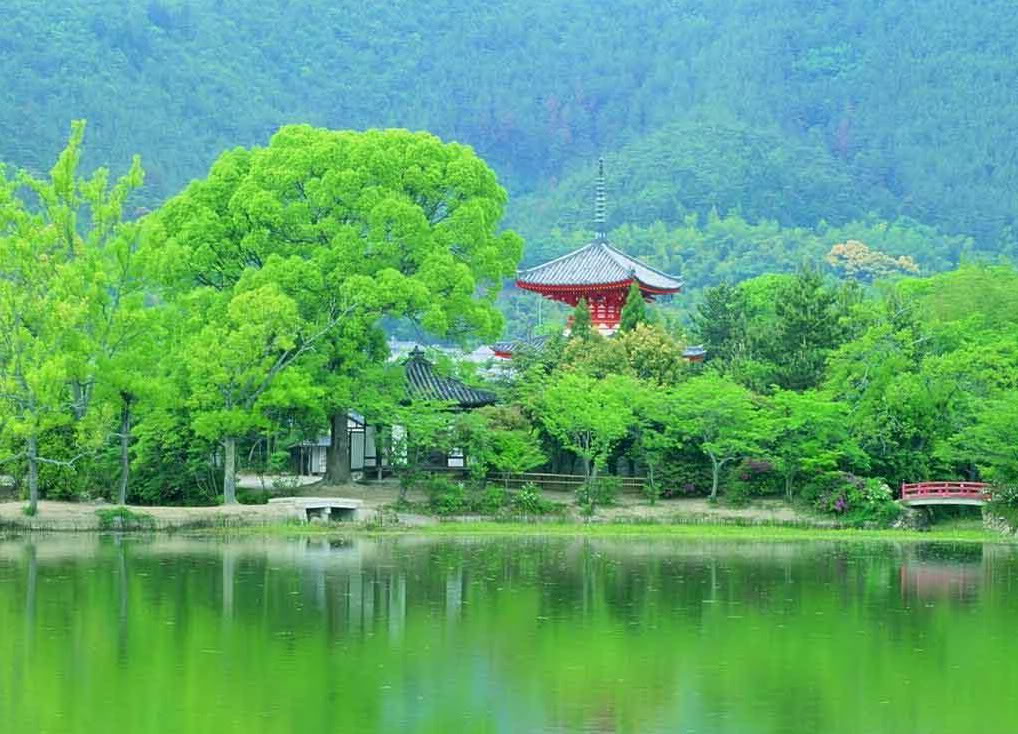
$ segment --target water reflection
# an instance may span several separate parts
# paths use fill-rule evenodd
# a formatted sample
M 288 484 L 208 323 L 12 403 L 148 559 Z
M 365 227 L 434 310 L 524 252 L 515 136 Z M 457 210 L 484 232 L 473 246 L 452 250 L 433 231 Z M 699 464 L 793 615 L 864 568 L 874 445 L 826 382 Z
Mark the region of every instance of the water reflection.
M 1018 675 L 1008 663 L 1018 652 L 1012 629 L 1018 606 L 1018 562 L 1010 546 L 712 542 L 546 538 L 437 539 L 409 536 L 377 539 L 223 540 L 175 538 L 56 537 L 0 542 L 0 630 L 23 630 L 23 634 L 0 634 L 0 654 L 12 664 L 0 669 L 0 716 L 15 723 L 5 731 L 394 731 L 875 732 L 884 731 L 993 732 L 999 722 L 1018 723 Z M 949 674 L 955 701 L 898 695 L 891 710 L 880 702 L 907 688 L 935 690 Z
M 900 585 L 903 599 L 934 600 L 952 600 L 962 602 L 971 602 L 976 600 L 983 584 L 986 571 L 982 546 L 972 545 L 918 546 L 905 552 L 900 571 Z

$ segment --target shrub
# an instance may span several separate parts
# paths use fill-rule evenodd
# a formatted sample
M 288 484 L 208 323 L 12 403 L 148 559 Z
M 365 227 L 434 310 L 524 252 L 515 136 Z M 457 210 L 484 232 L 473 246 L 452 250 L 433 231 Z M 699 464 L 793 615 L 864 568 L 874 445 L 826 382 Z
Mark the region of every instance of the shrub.
M 1018 507 L 1018 485 L 1011 484 L 1007 484 L 993 487 L 991 494 L 993 503 L 997 505 L 1003 505 L 1013 507 Z
M 642 485 L 641 489 L 643 496 L 647 499 L 649 504 L 653 506 L 662 495 L 662 491 L 660 486 L 657 482 L 647 479 Z
M 510 504 L 515 512 L 524 515 L 546 515 L 554 509 L 554 504 L 542 496 L 541 491 L 534 483 L 528 482 L 517 492 L 511 497 Z
M 114 508 L 103 508 L 96 511 L 99 521 L 99 530 L 150 530 L 155 528 L 155 518 L 148 514 L 134 511 L 126 507 L 116 507 Z
M 897 519 L 901 512 L 901 508 L 895 500 L 893 491 L 883 480 L 876 478 L 864 479 L 845 473 L 829 490 L 821 494 L 817 502 L 818 509 L 839 516 L 846 524 L 859 525 L 872 523 L 883 526 L 889 526 Z
M 782 478 L 769 461 L 758 459 L 745 459 L 732 469 L 726 488 L 727 499 L 734 504 L 740 504 L 748 502 L 751 498 L 781 494 L 782 490 Z
M 710 466 L 699 452 L 684 446 L 669 452 L 655 473 L 655 479 L 661 490 L 660 496 L 665 498 L 682 497 L 696 495 L 704 495 L 710 492 L 712 482 Z
M 592 512 L 597 506 L 610 506 L 615 504 L 616 498 L 621 488 L 621 479 L 607 475 L 586 481 L 577 492 L 577 503 L 587 511 Z
M 507 490 L 500 485 L 491 485 L 476 493 L 475 501 L 472 503 L 477 511 L 486 514 L 496 514 L 507 506 L 509 502 L 509 494 Z
M 432 476 L 425 482 L 425 489 L 429 497 L 429 507 L 438 515 L 455 515 L 469 510 L 469 504 L 465 485 L 461 482 L 454 482 L 444 476 Z
M 237 499 L 240 504 L 251 505 L 262 505 L 267 504 L 271 496 L 271 491 L 264 489 L 239 489 L 237 493 Z
M 991 494 L 992 498 L 985 509 L 991 514 L 1004 519 L 1011 528 L 1018 529 L 1018 485 L 1008 484 L 993 487 Z
M 284 450 L 280 450 L 272 453 L 269 458 L 267 470 L 275 474 L 280 474 L 289 471 L 291 467 L 291 456 L 289 452 Z

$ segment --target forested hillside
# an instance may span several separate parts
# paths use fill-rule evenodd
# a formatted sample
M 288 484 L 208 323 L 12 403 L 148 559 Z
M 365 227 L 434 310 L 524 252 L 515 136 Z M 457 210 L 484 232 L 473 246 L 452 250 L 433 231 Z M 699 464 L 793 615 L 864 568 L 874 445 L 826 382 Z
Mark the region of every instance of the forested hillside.
M 60 4 L 4 0 L 0 41 L 2 161 L 41 170 L 61 147 L 71 118 L 90 120 L 89 164 L 127 165 L 133 152 L 141 153 L 149 176 L 138 206 L 152 207 L 204 172 L 219 151 L 264 142 L 280 124 L 299 121 L 334 128 L 406 126 L 470 144 L 492 164 L 514 196 L 509 221 L 528 237 L 527 259 L 560 246 L 550 232 L 585 225 L 593 158 L 605 152 L 613 175 L 613 224 L 685 226 L 687 214 L 738 214 L 754 225 L 764 218 L 785 227 L 843 226 L 871 215 L 893 221 L 903 216 L 949 235 L 971 235 L 976 252 L 1013 252 L 1018 173 L 1014 142 L 1018 132 L 1017 67 L 1012 57 L 1018 17 L 1008 0 L 956 4 L 945 0 L 730 0 L 624 0 L 613 4 L 560 0 L 353 3 L 348 0 L 69 0 Z

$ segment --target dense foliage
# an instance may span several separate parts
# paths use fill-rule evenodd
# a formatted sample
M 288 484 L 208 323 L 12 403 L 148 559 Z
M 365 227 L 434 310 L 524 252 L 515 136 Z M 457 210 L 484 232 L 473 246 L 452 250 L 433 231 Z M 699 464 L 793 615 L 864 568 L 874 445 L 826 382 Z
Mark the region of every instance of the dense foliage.
M 683 225 L 686 214 L 739 213 L 749 222 L 774 221 L 785 227 L 843 226 L 872 214 L 890 223 L 904 217 L 952 234 L 969 234 L 987 252 L 1013 250 L 1016 162 L 1010 153 L 1016 129 L 1012 48 L 1018 17 L 1006 0 L 958 4 L 943 0 L 819 2 L 780 0 L 772 3 L 630 0 L 607 11 L 598 3 L 558 0 L 355 3 L 318 0 L 246 2 L 239 0 L 80 0 L 43 6 L 31 0 L 7 0 L 0 60 L 4 96 L 0 125 L 13 133 L 0 141 L 0 158 L 41 171 L 59 148 L 69 117 L 85 117 L 93 123 L 93 161 L 125 161 L 139 151 L 147 162 L 146 200 L 150 209 L 203 172 L 223 148 L 264 143 L 279 125 L 297 121 L 335 128 L 394 126 L 423 129 L 472 145 L 497 169 L 515 194 L 532 193 L 514 208 L 512 225 L 539 241 L 555 226 L 570 232 L 586 223 L 594 158 L 608 153 L 613 223 Z
M 584 467 L 635 470 L 647 476 L 656 493 L 725 496 L 736 503 L 757 496 L 781 496 L 852 523 L 887 523 L 897 515 L 893 489 L 901 483 L 934 479 L 986 480 L 997 484 L 1001 503 L 1018 476 L 1014 436 L 1018 426 L 1018 330 L 1018 271 L 1013 266 L 969 266 L 928 278 L 904 278 L 864 290 L 855 280 L 839 281 L 809 266 L 792 275 L 770 275 L 707 289 L 693 321 L 690 336 L 705 345 L 710 359 L 703 365 L 683 361 L 681 341 L 670 337 L 662 326 L 642 324 L 607 339 L 591 333 L 549 342 L 542 355 L 524 354 L 512 376 L 510 394 L 543 431 L 550 455 L 563 452 L 581 459 Z
M 196 181 L 145 220 L 127 221 L 123 202 L 142 180 L 139 162 L 112 187 L 103 168 L 87 179 L 78 172 L 85 125 L 75 123 L 70 143 L 47 178 L 0 175 L 0 458 L 25 488 L 33 513 L 41 491 L 56 497 L 109 492 L 118 476 L 117 500 L 214 502 L 221 486 L 225 502 L 235 502 L 238 443 L 263 444 L 264 467 L 280 469 L 279 455 L 302 438 L 316 435 L 337 413 L 345 436 L 347 411 L 353 407 L 373 421 L 385 413 L 389 423 L 404 395 L 393 389 L 381 322 L 399 317 L 438 337 L 497 336 L 503 324 L 494 296 L 521 256 L 521 243 L 514 233 L 497 231 L 507 196 L 490 169 L 468 149 L 425 134 L 402 131 L 338 132 L 296 125 L 282 128 L 266 147 L 230 150 L 217 161 L 207 179 Z M 410 421 L 423 434 L 424 413 Z
M 433 451 L 465 450 L 473 480 L 519 473 L 543 464 L 570 471 L 577 458 L 587 479 L 582 500 L 591 509 L 618 490 L 609 476 L 623 468 L 647 474 L 652 495 L 697 492 L 739 500 L 758 494 L 780 494 L 856 520 L 887 520 L 891 485 L 931 477 L 983 477 L 1006 487 L 1018 480 L 1018 458 L 1013 447 L 1018 399 L 1018 272 L 1011 266 L 967 266 L 940 275 L 861 285 L 872 278 L 914 270 L 906 260 L 887 262 L 854 240 L 837 250 L 843 281 L 807 265 L 793 275 L 765 275 L 707 289 L 682 339 L 633 291 L 624 310 L 624 329 L 608 340 L 592 328 L 584 303 L 574 311 L 569 338 L 552 338 L 537 352 L 521 352 L 503 381 L 503 406 L 475 413 L 453 413 L 447 405 L 404 399 L 381 339 L 383 319 L 397 315 L 440 337 L 495 336 L 501 327 L 494 285 L 511 272 L 522 251 L 516 235 L 495 232 L 506 198 L 490 170 L 467 149 L 425 135 L 400 132 L 339 133 L 300 126 L 283 128 L 266 147 L 226 152 L 209 173 L 142 222 L 125 219 L 124 202 L 142 180 L 140 164 L 111 186 L 105 169 L 86 179 L 79 174 L 84 125 L 75 124 L 70 143 L 46 179 L 25 173 L 3 178 L 0 203 L 0 390 L 4 460 L 30 498 L 98 493 L 143 502 L 190 502 L 235 501 L 239 444 L 249 448 L 247 465 L 261 448 L 264 469 L 286 469 L 286 448 L 356 410 L 380 425 L 407 427 L 383 436 L 405 490 L 422 481 L 421 468 Z M 687 363 L 682 356 L 684 337 L 703 342 L 711 358 L 705 366 Z M 435 500 L 448 511 L 459 506 L 458 487 Z M 480 503 L 510 502 L 503 488 Z M 717 228 L 740 222 L 718 218 Z

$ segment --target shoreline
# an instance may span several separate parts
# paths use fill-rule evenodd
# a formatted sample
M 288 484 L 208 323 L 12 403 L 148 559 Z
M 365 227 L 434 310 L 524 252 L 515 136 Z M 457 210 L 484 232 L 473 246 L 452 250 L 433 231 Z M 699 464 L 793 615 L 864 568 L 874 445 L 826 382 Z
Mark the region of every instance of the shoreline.
M 718 514 L 678 513 L 669 515 L 568 517 L 556 516 L 526 517 L 460 516 L 444 518 L 420 514 L 397 513 L 387 508 L 373 508 L 357 522 L 301 522 L 279 505 L 241 505 L 226 507 L 158 507 L 99 505 L 48 502 L 40 503 L 39 515 L 27 516 L 20 512 L 25 503 L 0 503 L 0 535 L 26 535 L 122 532 L 140 535 L 200 535 L 222 537 L 295 537 L 428 535 L 453 537 L 488 536 L 522 537 L 533 536 L 646 537 L 685 539 L 715 539 L 937 542 L 1018 544 L 1018 537 L 984 528 L 933 527 L 924 531 L 900 529 L 859 529 L 800 519 L 730 517 Z

